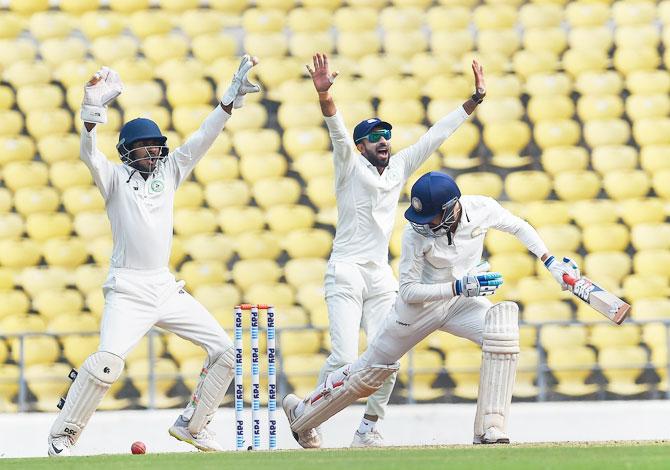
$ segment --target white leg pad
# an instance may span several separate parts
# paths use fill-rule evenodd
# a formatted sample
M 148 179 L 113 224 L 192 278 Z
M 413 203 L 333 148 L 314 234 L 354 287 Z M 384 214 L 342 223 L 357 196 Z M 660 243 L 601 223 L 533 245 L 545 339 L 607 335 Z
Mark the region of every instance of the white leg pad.
M 512 302 L 501 302 L 490 308 L 486 314 L 483 335 L 481 372 L 474 432 L 476 442 L 484 436 L 489 428 L 494 428 L 506 436 L 507 422 L 515 377 L 519 347 L 518 306 Z
M 73 444 L 75 443 L 109 388 L 120 376 L 124 367 L 124 360 L 120 357 L 107 351 L 98 351 L 87 358 L 79 371 L 77 376 L 69 390 L 63 407 L 50 431 L 51 438 L 62 436 L 68 436 Z
M 205 428 L 219 407 L 231 382 L 234 377 L 234 368 L 235 364 L 234 349 L 235 348 L 231 347 L 223 353 L 211 364 L 207 367 L 203 368 L 200 380 L 193 394 L 190 402 L 186 409 L 182 414 L 185 419 L 189 419 L 188 429 L 192 434 L 196 435 Z
M 303 400 L 302 413 L 291 424 L 292 432 L 301 433 L 318 426 L 360 398 L 368 397 L 382 386 L 385 380 L 399 369 L 399 363 L 388 365 L 371 365 L 363 369 L 350 373 L 350 365 L 345 366 L 328 375 L 325 382 L 318 387 L 312 394 Z

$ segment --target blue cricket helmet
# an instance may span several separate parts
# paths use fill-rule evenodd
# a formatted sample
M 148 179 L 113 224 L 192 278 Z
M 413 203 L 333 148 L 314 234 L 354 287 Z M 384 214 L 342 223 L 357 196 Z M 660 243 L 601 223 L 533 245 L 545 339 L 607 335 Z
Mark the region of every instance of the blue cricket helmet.
M 158 125 L 152 120 L 144 118 L 136 118 L 124 124 L 120 132 L 119 141 L 116 147 L 123 160 L 126 157 L 132 148 L 132 144 L 138 141 L 153 139 L 160 141 L 161 146 L 165 146 L 167 139 L 162 133 Z M 164 147 L 161 152 L 161 156 L 165 156 L 168 152 L 168 148 Z
M 455 181 L 448 174 L 433 171 L 425 174 L 419 178 L 411 188 L 410 206 L 406 211 L 404 215 L 407 220 L 415 224 L 423 225 L 430 222 L 445 209 L 449 203 L 460 198 L 461 193 Z

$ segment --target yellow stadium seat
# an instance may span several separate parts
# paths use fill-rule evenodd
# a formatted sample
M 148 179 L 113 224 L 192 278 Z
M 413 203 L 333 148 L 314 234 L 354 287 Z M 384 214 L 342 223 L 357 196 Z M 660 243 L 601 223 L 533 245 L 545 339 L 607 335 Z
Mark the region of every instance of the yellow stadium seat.
M 590 2 L 581 1 L 577 2 L 570 2 L 566 7 L 565 13 L 567 21 L 573 26 L 599 26 L 605 24 L 608 20 L 610 16 L 610 10 L 608 5 L 603 2 Z
M 78 159 L 79 153 L 80 137 L 75 134 L 68 133 L 68 134 L 46 136 L 40 139 L 37 143 L 37 149 L 42 160 L 50 164 L 66 160 L 74 160 Z M 23 139 L 15 141 L 17 149 L 25 147 Z M 33 149 L 31 152 L 31 159 L 34 152 L 34 146 L 31 140 L 27 141 L 31 143 L 28 146 Z M 0 141 L 1 146 L 3 141 Z
M 84 263 L 88 257 L 85 243 L 78 238 L 74 237 L 72 238 L 55 238 L 47 240 L 43 246 L 43 253 L 45 260 L 49 265 L 56 266 L 61 266 L 69 268 L 74 268 Z
M 556 95 L 536 95 L 531 98 L 528 103 L 528 117 L 534 122 L 545 120 L 571 119 L 574 114 L 575 107 L 572 101 L 569 97 L 558 94 Z
M 656 14 L 655 2 L 645 1 L 636 2 L 634 1 L 623 1 L 621 2 L 616 2 L 612 7 L 612 17 L 617 25 L 635 25 L 644 24 L 654 21 Z
M 606 145 L 594 147 L 592 154 L 592 164 L 595 170 L 602 174 L 615 170 L 631 170 L 635 168 L 637 163 L 637 151 L 634 147 L 622 145 Z M 604 185 L 608 184 L 607 178 Z
M 40 248 L 38 243 L 30 239 L 19 239 L 13 240 L 7 239 L 0 241 L 0 264 L 7 267 L 18 268 L 37 265 L 42 256 Z
M 508 97 L 488 100 L 479 107 L 477 109 L 477 116 L 480 121 L 486 125 L 493 122 L 508 120 L 517 120 L 523 117 L 524 110 L 523 105 L 518 98 Z
M 193 296 L 211 312 L 220 310 L 224 310 L 229 313 L 230 325 L 221 325 L 227 328 L 228 326 L 232 327 L 232 315 L 230 315 L 230 306 L 239 304 L 241 300 L 241 295 L 238 289 L 234 285 L 222 283 L 220 284 L 212 284 L 200 286 L 193 290 Z
M 111 235 L 111 227 L 105 211 L 92 211 L 90 212 L 81 212 L 75 215 L 74 220 L 74 229 L 79 237 L 86 240 L 90 240 L 96 238 L 105 236 L 110 237 Z
M 559 225 L 558 223 L 553 225 L 544 225 L 537 228 L 538 232 L 551 251 L 561 252 L 566 251 L 575 252 L 580 245 L 581 237 L 580 231 L 576 226 L 568 224 Z
M 174 230 L 178 235 L 187 236 L 203 233 L 212 233 L 216 230 L 217 224 L 216 215 L 212 209 L 200 207 L 201 208 L 195 208 L 179 209 L 175 211 L 174 220 Z
M 527 277 L 520 280 L 517 285 L 519 300 L 524 304 L 551 302 L 559 300 L 561 293 L 560 288 L 553 278 L 543 277 Z M 569 317 L 569 307 L 567 311 L 564 308 L 552 303 L 551 306 L 555 306 L 556 310 L 551 310 L 552 314 L 560 315 L 564 315 L 568 312 Z M 540 315 L 544 311 L 544 307 L 540 308 L 538 306 L 537 311 Z M 561 318 L 565 320 L 570 318 Z
M 619 201 L 618 206 L 621 217 L 628 226 L 633 226 L 639 223 L 647 223 L 663 222 L 665 219 L 663 200 L 656 198 L 634 199 Z
M 200 34 L 192 39 L 191 43 L 191 47 L 194 57 L 206 64 L 209 64 L 222 57 L 229 57 L 234 56 L 237 46 L 236 40 L 232 35 L 223 33 L 214 32 L 207 34 Z
M 599 365 L 604 375 L 608 381 L 607 390 L 612 393 L 625 396 L 640 394 L 649 388 L 648 384 L 637 384 L 636 380 L 644 370 L 648 362 L 647 353 L 642 347 L 635 346 L 622 347 L 618 345 L 614 347 L 604 348 L 599 351 Z
M 52 185 L 62 191 L 68 188 L 79 186 L 89 186 L 94 183 L 90 172 L 83 162 L 75 160 L 73 161 L 62 161 L 51 164 L 49 173 Z
M 545 350 L 549 351 L 553 349 L 585 346 L 587 342 L 588 329 L 584 325 L 576 324 L 571 325 L 545 325 L 540 330 L 540 343 Z
M 582 268 L 585 274 L 592 278 L 597 279 L 602 283 L 610 280 L 616 284 L 620 283 L 624 277 L 630 273 L 631 267 L 631 257 L 624 252 L 608 251 L 597 251 L 599 252 L 589 253 L 584 257 Z
M 72 333 L 84 333 L 97 332 L 98 328 L 98 321 L 93 315 L 87 314 L 74 313 L 70 312 L 54 317 L 48 324 L 47 331 L 54 334 L 60 335 Z
M 571 218 L 569 205 L 560 201 L 547 200 L 545 201 L 534 201 L 524 205 L 523 216 L 532 225 L 537 227 L 545 225 L 556 224 L 566 224 L 570 222 Z
M 213 92 L 211 84 L 203 79 L 185 82 L 180 81 L 170 82 L 167 87 L 166 93 L 166 97 L 168 101 L 173 107 L 186 105 L 208 104 L 212 101 Z M 162 98 L 162 91 L 158 87 L 157 102 L 152 104 L 157 104 Z M 147 84 L 156 85 L 154 81 Z
M 49 336 L 33 336 L 24 338 L 23 343 L 23 356 L 24 364 L 28 365 L 41 364 L 50 364 L 57 360 L 60 354 L 60 348 L 56 339 Z M 19 364 L 21 357 L 21 349 L 19 340 L 15 338 L 9 341 L 12 347 L 12 359 Z M 11 317 L 6 317 L 1 323 L 4 331 L 9 332 L 8 321 L 14 319 Z M 23 332 L 28 332 L 28 329 L 21 328 L 20 330 L 13 329 L 12 333 Z
M 21 32 L 24 28 L 25 22 L 23 18 L 19 15 L 12 12 L 3 11 L 2 15 L 0 15 L 0 38 L 16 38 Z
M 177 363 L 181 364 L 192 359 L 196 359 L 203 363 L 207 355 L 203 349 L 203 348 L 191 342 L 176 335 L 167 335 L 166 340 L 166 349 L 175 360 Z
M 235 263 L 232 270 L 232 276 L 234 281 L 237 286 L 244 290 L 248 289 L 252 284 L 260 282 L 276 283 L 281 275 L 281 270 L 275 261 L 264 259 L 257 259 L 255 260 L 242 260 Z
M 299 173 L 302 179 L 306 181 L 314 177 L 328 176 L 329 177 L 333 176 L 334 170 L 330 152 L 310 152 L 301 155 L 292 162 L 292 168 Z
M 2 85 L 0 88 L 0 110 L 7 110 L 12 108 L 15 102 L 15 94 L 14 90 L 10 87 L 6 85 Z
M 92 185 L 88 187 L 77 187 L 66 189 L 62 195 L 62 201 L 65 208 L 69 213 L 74 215 L 84 211 L 99 211 L 104 210 L 104 201 L 98 189 Z
M 666 94 L 670 89 L 670 76 L 666 70 L 654 70 L 652 71 L 636 71 L 632 72 L 626 76 L 626 86 L 634 96 L 638 94 L 643 96 L 647 95 Z
M 619 46 L 616 50 L 614 54 L 613 62 L 615 69 L 626 75 L 632 72 L 642 70 L 654 70 L 661 64 L 661 59 L 658 52 L 655 47 L 648 46 L 646 47 L 635 47 L 627 46 L 623 47 Z
M 188 288 L 194 288 L 203 285 L 224 283 L 227 279 L 227 273 L 226 268 L 220 261 L 186 261 L 181 267 L 179 271 L 179 275 L 186 283 Z
M 300 396 L 305 396 L 313 390 L 315 385 L 314 379 L 318 374 L 320 369 L 325 363 L 327 355 L 315 353 L 313 354 L 284 355 L 283 360 L 283 370 L 294 393 L 300 393 Z
M 173 27 L 173 19 L 170 13 L 166 11 L 158 9 L 153 10 L 143 9 L 129 14 L 129 27 L 133 34 L 140 39 L 153 35 L 169 33 Z
M 345 31 L 350 32 L 357 31 L 370 30 L 376 28 L 377 24 L 377 12 L 373 9 L 364 7 L 352 6 L 339 8 L 334 12 L 334 24 L 338 31 Z
M 153 405 L 157 408 L 170 408 L 178 405 L 183 401 L 183 397 L 168 397 L 167 394 L 172 389 L 176 382 L 178 376 L 177 367 L 171 359 L 159 358 L 150 363 L 150 359 L 143 359 L 127 362 L 127 368 L 128 376 L 132 381 L 133 385 L 139 390 L 141 394 L 139 402 L 142 406 L 148 407 Z M 154 393 L 153 400 L 149 393 L 149 372 L 151 368 L 154 372 L 155 376 L 154 381 Z
M 586 72 L 579 75 L 576 80 L 575 85 L 576 90 L 585 95 L 617 95 L 623 90 L 623 81 L 620 74 L 614 71 L 607 71 L 603 72 Z
M 381 42 L 376 32 L 372 31 L 343 31 L 338 34 L 337 45 L 338 53 L 344 56 L 354 59 L 360 58 L 368 54 L 377 53 L 381 46 Z
M 269 90 L 273 90 L 278 87 L 283 83 L 290 80 L 297 80 L 302 76 L 304 68 L 304 63 L 300 59 L 289 57 L 267 57 L 256 68 L 258 68 L 257 73 L 259 78 L 266 86 Z M 209 43 L 205 46 L 210 47 Z
M 263 283 L 259 283 L 253 285 L 244 292 L 244 300 L 251 303 L 259 300 L 260 299 L 269 304 L 280 307 L 293 305 L 295 296 L 292 287 L 284 283 L 277 283 L 271 284 Z
M 509 57 L 520 48 L 520 39 L 516 30 L 512 28 L 506 28 L 504 29 L 482 30 L 478 32 L 477 39 L 477 50 L 483 54 L 500 54 L 505 57 Z
M 518 153 L 527 145 L 530 139 L 530 130 L 527 124 L 521 121 L 505 121 L 489 123 L 484 129 L 483 137 L 486 144 L 493 153 Z
M 640 299 L 649 298 L 656 298 L 660 296 L 667 296 L 669 290 L 667 278 L 662 278 L 656 275 L 644 274 L 633 274 L 626 277 L 623 282 L 623 293 L 625 298 L 630 302 L 634 302 Z
M 503 182 L 498 174 L 486 172 L 478 172 L 476 173 L 465 173 L 460 175 L 456 178 L 456 182 L 463 194 L 487 195 L 496 199 L 502 194 Z
M 641 340 L 641 333 L 639 325 L 627 323 L 614 329 L 610 326 L 606 324 L 598 324 L 592 326 L 589 341 L 590 344 L 600 349 L 611 347 L 616 347 L 635 346 L 639 344 Z
M 656 276 L 666 277 L 670 276 L 670 269 L 667 263 L 670 262 L 670 250 L 656 249 L 649 249 L 647 250 L 639 250 L 635 255 L 633 260 L 635 272 L 641 274 L 658 275 Z
M 126 84 L 123 92 L 117 99 L 122 108 L 133 106 L 154 106 L 159 104 L 163 98 L 163 92 L 159 84 L 154 81 L 137 81 Z M 197 83 L 194 87 L 194 93 L 197 93 Z M 172 97 L 168 94 L 168 100 Z M 173 106 L 177 103 L 171 103 Z
M 8 213 L 0 216 L 0 239 L 15 239 L 21 237 L 25 229 L 25 223 L 23 219 L 19 214 L 13 213 Z
M 522 348 L 518 357 L 516 378 L 513 390 L 513 396 L 523 398 L 531 398 L 537 396 L 539 392 L 538 387 L 533 384 L 537 381 L 539 359 L 539 355 L 537 350 L 533 348 Z
M 0 112 L 0 124 L 2 124 L 1 131 L 0 135 L 13 137 L 19 134 L 23 126 L 23 117 L 18 111 L 12 110 L 4 110 Z
M 250 231 L 254 231 L 263 229 L 265 223 L 262 210 L 258 207 L 241 205 L 240 207 L 225 207 L 219 213 L 218 221 L 222 230 L 225 234 L 234 235 Z
M 19 380 L 20 374 L 18 366 L 10 364 L 0 364 L 0 411 L 5 412 L 13 412 L 17 411 L 17 407 L 12 402 L 13 397 L 16 395 L 19 389 Z
M 638 299 L 632 306 L 632 310 L 634 319 L 639 321 L 656 320 L 663 320 L 667 321 L 670 317 L 670 299 L 664 298 L 650 298 L 646 299 Z M 643 327 L 643 341 L 652 347 L 656 345 L 649 344 L 650 341 L 647 336 L 647 329 L 650 325 L 646 323 Z
M 445 156 L 458 155 L 466 156 L 471 154 L 479 143 L 480 139 L 480 133 L 478 127 L 474 124 L 470 122 L 464 122 L 439 148 L 440 152 Z M 428 107 L 429 120 L 434 123 L 448 113 L 441 110 L 437 110 L 432 106 L 433 102 Z M 435 115 L 436 110 L 439 114 Z
M 0 63 L 5 69 L 15 64 L 30 61 L 34 61 L 37 51 L 35 44 L 31 41 L 26 39 L 2 39 L 0 43 L 2 47 L 2 52 L 0 52 Z M 36 83 L 46 83 L 42 80 Z
M 580 136 L 580 127 L 574 120 L 560 119 L 558 120 L 550 120 L 537 122 L 534 127 L 534 138 L 539 147 L 544 150 L 550 147 L 559 146 L 568 146 L 575 145 L 579 142 Z
M 0 213 L 6 213 L 10 211 L 12 206 L 12 195 L 10 191 L 6 188 L 0 188 Z
M 265 209 L 278 204 L 295 204 L 300 196 L 301 190 L 299 183 L 295 179 L 287 177 L 281 177 L 277 178 L 270 178 L 257 181 L 253 186 L 253 196 L 258 205 Z
M 35 110 L 40 110 L 58 108 L 63 104 L 64 96 L 60 88 L 55 85 L 49 84 L 24 85 L 17 90 L 16 99 L 18 107 L 25 113 Z
M 670 145 L 664 144 L 666 145 L 653 145 L 643 146 L 640 150 L 640 165 L 644 170 L 653 175 L 656 172 L 660 170 L 666 170 L 670 168 L 670 160 L 666 157 L 670 149 Z
M 566 171 L 574 171 L 586 169 L 589 161 L 589 156 L 586 148 L 575 146 L 560 146 L 548 148 L 542 152 L 541 159 L 543 169 L 548 173 L 555 176 L 559 173 Z
M 310 354 L 317 353 L 321 347 L 322 335 L 320 331 L 316 330 L 298 330 L 294 331 L 290 330 L 284 330 L 278 336 L 278 349 L 284 358 L 299 354 Z
M 534 302 L 525 305 L 522 315 L 525 322 L 538 324 L 539 323 L 561 321 L 568 321 L 572 320 L 572 314 L 569 305 L 558 300 L 549 300 Z
M 74 285 L 83 293 L 88 292 L 93 289 L 99 289 L 107 278 L 108 273 L 108 269 L 105 267 L 92 264 L 85 264 L 87 265 L 82 265 L 76 268 L 74 272 Z
M 313 226 L 315 219 L 315 215 L 312 209 L 304 205 L 280 205 L 268 208 L 266 215 L 267 222 L 271 230 L 279 234 L 283 234 L 298 229 L 307 229 Z
M 88 45 L 79 39 L 71 37 L 63 39 L 59 38 L 48 39 L 43 41 L 40 46 L 40 52 L 43 59 L 51 66 L 56 67 L 68 61 L 84 61 L 87 53 Z
M 246 33 L 244 40 L 244 49 L 249 53 L 261 57 L 283 57 L 288 51 L 288 42 L 284 34 L 279 32 L 273 32 L 271 33 Z
M 332 245 L 332 237 L 330 233 L 322 229 L 302 229 L 289 232 L 282 240 L 282 246 L 288 253 L 291 258 L 322 258 L 327 256 L 330 252 Z
M 72 118 L 69 112 L 64 109 L 50 109 L 48 110 L 34 110 L 27 113 L 26 118 L 26 127 L 28 131 L 34 138 L 39 139 L 48 135 L 65 133 L 69 131 L 72 125 Z
M 288 47 L 291 56 L 310 62 L 315 50 L 321 51 L 324 53 L 331 53 L 334 49 L 334 42 L 328 30 L 323 32 L 293 32 L 289 40 Z
M 562 172 L 554 178 L 554 190 L 560 199 L 568 201 L 573 201 L 585 199 L 594 199 L 600 190 L 600 180 L 594 172 L 586 171 Z
M 441 355 L 435 351 L 427 350 L 416 350 L 416 349 L 400 358 L 400 370 L 397 376 L 401 382 L 406 385 L 406 388 L 400 391 L 401 395 L 410 397 L 418 402 L 433 400 L 444 395 L 444 390 L 432 387 L 437 378 L 439 373 L 443 371 L 443 361 Z M 466 386 L 465 382 L 457 392 L 469 395 L 471 391 L 470 382 Z
M 567 36 L 564 30 L 560 27 L 539 27 L 524 30 L 523 43 L 524 49 L 532 51 L 547 51 L 556 54 L 561 54 L 566 48 L 568 44 L 567 40 Z
M 28 367 L 25 372 L 25 378 L 31 391 L 35 396 L 37 401 L 34 405 L 37 410 L 44 411 L 50 411 L 66 393 L 71 383 L 68 375 L 71 369 L 69 365 L 61 363 L 56 363 L 52 364 L 41 364 Z
M 596 365 L 596 355 L 593 350 L 585 346 L 574 346 L 576 347 L 560 348 L 549 350 L 547 356 L 547 364 L 558 383 L 556 385 L 554 389 L 559 394 L 570 396 L 582 396 L 594 393 L 598 387 L 596 384 L 589 384 L 585 383 L 588 378 L 591 374 Z
M 631 234 L 631 241 L 633 246 L 636 250 L 653 249 L 666 249 L 670 248 L 670 224 L 664 223 L 641 223 L 632 227 Z
M 549 100 L 559 95 L 568 95 L 572 90 L 572 80 L 567 74 L 561 73 L 536 73 L 529 76 L 526 83 L 526 89 L 529 95 L 533 97 L 547 97 Z
M 640 119 L 634 122 L 633 127 L 633 136 L 638 145 L 642 146 L 660 144 L 668 144 L 670 141 L 664 134 L 665 130 L 670 129 L 670 118 L 654 118 Z
M 521 253 L 501 253 L 490 256 L 489 261 L 491 264 L 491 270 L 502 273 L 506 282 L 510 282 L 514 283 L 522 278 L 534 275 L 534 263 L 530 255 Z
M 206 186 L 209 183 L 222 180 L 235 180 L 239 177 L 238 160 L 232 156 L 224 155 L 211 154 L 199 162 L 194 171 L 194 174 L 198 182 Z
M 284 274 L 288 283 L 296 288 L 311 282 L 317 283 L 322 282 L 326 268 L 326 261 L 322 258 L 299 258 L 289 260 L 285 266 Z
M 175 195 L 175 209 L 182 209 L 189 208 L 191 209 L 200 207 L 205 199 L 201 185 L 192 181 L 186 181 L 180 185 Z
M 324 151 L 328 149 L 330 141 L 327 131 L 323 128 L 311 127 L 303 128 L 290 128 L 285 130 L 283 140 L 284 148 L 289 156 L 293 159 L 298 157 L 302 153 L 318 151 Z
M 330 29 L 333 19 L 329 11 L 323 8 L 296 7 L 288 12 L 287 25 L 292 31 L 296 32 L 319 31 L 326 31 Z
M 242 156 L 249 155 L 255 155 L 278 151 L 280 146 L 281 140 L 279 134 L 274 129 L 263 129 L 259 130 L 245 130 L 236 132 L 233 137 L 233 145 L 238 155 Z
M 630 25 L 617 27 L 615 33 L 615 43 L 618 49 L 625 48 L 629 49 L 634 48 L 646 49 L 647 48 L 657 48 L 660 40 L 660 36 L 657 28 L 650 24 L 644 25 Z
M 332 208 L 336 206 L 336 199 L 334 189 L 334 184 L 333 177 L 329 176 L 325 176 L 323 177 L 319 177 L 311 178 L 307 183 L 307 187 L 305 192 L 311 202 L 319 209 Z
M 59 197 L 57 191 L 51 187 L 40 187 L 36 188 L 23 188 L 16 190 L 14 197 L 15 208 L 20 214 L 25 215 L 42 212 L 52 212 L 56 210 L 59 204 Z
M 473 12 L 473 20 L 478 29 L 486 30 L 489 29 L 497 29 L 510 28 L 514 26 L 516 21 L 517 13 L 516 9 L 509 5 L 497 4 L 492 4 L 488 5 L 484 4 L 475 8 Z
M 479 374 L 481 362 L 481 352 L 476 349 L 471 349 L 456 349 L 448 352 L 444 363 L 446 370 L 451 378 L 456 384 L 452 392 L 457 397 L 473 400 L 477 398 L 478 387 L 479 383 Z
M 185 57 L 189 49 L 188 42 L 184 37 L 169 33 L 167 34 L 159 34 L 146 37 L 142 42 L 141 49 L 145 57 L 155 64 L 160 64 L 170 59 L 181 58 Z
M 30 301 L 25 293 L 20 290 L 6 290 L 0 290 L 0 319 L 14 314 L 26 314 L 30 307 Z
M 471 18 L 471 10 L 460 5 L 436 5 L 428 10 L 426 16 L 426 22 L 432 31 L 447 30 L 460 30 L 465 29 L 469 26 Z
M 568 41 L 571 48 L 583 48 L 586 43 L 589 48 L 604 52 L 608 52 L 613 44 L 612 31 L 606 26 L 585 26 L 581 27 L 573 27 L 570 31 Z
M 277 236 L 270 232 L 248 232 L 237 235 L 235 239 L 235 250 L 242 259 L 276 259 L 281 252 L 280 243 Z
M 268 118 L 267 111 L 264 105 L 257 103 L 248 103 L 241 112 L 238 112 L 239 117 L 226 127 L 234 133 L 240 130 L 248 129 L 252 130 L 259 129 L 264 126 Z
M 328 322 L 328 314 L 327 307 L 325 303 L 324 294 L 323 282 L 319 281 L 320 282 L 311 282 L 298 287 L 297 288 L 296 297 L 299 304 L 309 312 L 310 312 L 312 324 L 315 326 L 327 326 Z
M 2 157 L 0 157 L 0 163 L 5 164 L 17 161 L 28 161 L 33 159 L 35 155 L 35 146 L 32 140 L 28 136 L 15 135 L 17 136 L 0 137 L 0 150 L 2 153 Z
M 61 237 L 65 237 L 69 236 L 72 230 L 72 220 L 66 213 L 59 212 L 57 213 L 43 213 L 31 214 L 26 217 L 26 233 L 33 239 L 37 241 L 44 241 L 51 238 Z
M 563 64 L 566 71 L 574 77 L 576 77 L 585 72 L 604 71 L 608 65 L 608 59 L 607 52 L 594 49 L 569 49 L 563 56 Z
M 591 224 L 583 228 L 583 242 L 584 246 L 588 252 L 611 251 L 624 251 L 628 245 L 630 238 L 628 230 L 624 224 L 609 223 L 607 224 Z
M 584 121 L 603 119 L 613 119 L 620 118 L 624 110 L 623 100 L 618 96 L 614 95 L 599 94 L 601 95 L 584 95 L 578 100 L 577 110 L 579 117 Z
M 558 66 L 558 58 L 554 53 L 544 50 L 539 51 L 521 50 L 515 53 L 512 59 L 513 67 L 516 73 L 526 78 L 536 74 L 551 74 L 557 70 Z
M 670 199 L 670 191 L 667 189 L 670 188 L 670 169 L 664 169 L 656 172 L 653 177 L 653 188 L 657 195 L 666 199 Z
M 604 189 L 613 200 L 621 200 L 645 197 L 649 191 L 651 184 L 650 178 L 643 170 L 627 170 L 623 169 L 609 172 L 604 176 L 603 183 Z
M 521 171 L 510 173 L 505 180 L 505 192 L 512 201 L 525 202 L 541 200 L 545 200 L 551 191 L 551 180 L 544 172 L 534 171 Z

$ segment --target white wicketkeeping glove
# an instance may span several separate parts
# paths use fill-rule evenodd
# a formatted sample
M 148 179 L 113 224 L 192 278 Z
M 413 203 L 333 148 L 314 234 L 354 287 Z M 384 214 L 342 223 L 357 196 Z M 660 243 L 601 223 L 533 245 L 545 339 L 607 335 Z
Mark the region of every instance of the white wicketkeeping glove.
M 503 284 L 503 279 L 501 274 L 488 272 L 488 273 L 473 275 L 467 275 L 462 278 L 454 282 L 454 291 L 455 295 L 461 295 L 467 297 L 486 296 L 494 294 L 497 289 Z
M 251 68 L 258 63 L 257 58 L 249 55 L 244 55 L 241 60 L 238 70 L 233 75 L 232 81 L 220 102 L 225 106 L 233 102 L 233 108 L 241 108 L 244 103 L 244 96 L 249 93 L 255 93 L 261 90 L 259 85 L 251 83 L 248 78 L 248 73 Z
M 85 90 L 84 95 L 81 112 L 81 119 L 85 122 L 98 123 L 103 124 L 107 122 L 107 105 L 123 91 L 123 84 L 117 72 L 107 67 L 102 67 L 85 86 Z
M 576 280 L 581 277 L 580 271 L 577 265 L 572 259 L 565 257 L 560 261 L 554 258 L 554 256 L 551 256 L 544 261 L 545 265 L 554 278 L 561 286 L 562 290 L 567 290 L 571 287 L 563 281 L 563 275 L 566 274 Z

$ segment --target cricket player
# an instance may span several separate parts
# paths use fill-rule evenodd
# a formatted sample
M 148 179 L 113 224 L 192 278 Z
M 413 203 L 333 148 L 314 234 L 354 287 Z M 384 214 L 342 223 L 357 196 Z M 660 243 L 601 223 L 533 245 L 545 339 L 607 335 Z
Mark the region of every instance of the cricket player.
M 433 125 L 416 143 L 391 156 L 392 125 L 377 118 L 366 119 L 355 127 L 352 140 L 329 92 L 337 74 L 330 72 L 327 54 L 315 54 L 313 58 L 313 67 L 306 65 L 317 92 L 321 109 L 332 140 L 338 217 L 335 238 L 325 277 L 325 299 L 328 307 L 331 353 L 322 369 L 318 381 L 322 382 L 329 373 L 355 360 L 358 355 L 359 331 L 362 325 L 369 342 L 377 335 L 396 298 L 398 284 L 388 262 L 388 250 L 399 195 L 407 180 L 419 167 L 468 117 L 483 100 L 486 92 L 483 69 L 477 61 L 472 62 L 476 91 L 472 98 Z M 390 375 L 382 388 L 369 398 L 363 419 L 354 435 L 352 447 L 383 446 L 383 439 L 376 426 L 378 419 L 383 417 L 396 377 Z M 300 436 L 302 447 L 319 447 L 321 443 L 320 432 L 314 431 Z
M 579 279 L 579 270 L 573 261 L 567 258 L 559 261 L 551 255 L 536 231 L 527 222 L 513 215 L 491 198 L 482 196 L 462 196 L 454 180 L 444 173 L 431 172 L 422 176 L 412 187 L 410 206 L 404 214 L 409 223 L 403 235 L 399 295 L 382 329 L 359 359 L 327 375 L 318 388 L 303 400 L 292 394 L 284 398 L 283 405 L 296 440 L 355 401 L 375 393 L 399 367 L 398 360 L 414 346 L 434 331 L 440 330 L 471 340 L 482 347 L 482 363 L 473 442 L 478 444 L 509 443 L 507 424 L 519 350 L 518 307 L 515 303 L 506 301 L 493 305 L 484 297 L 494 293 L 503 282 L 501 274 L 487 272 L 487 263 L 480 263 L 486 232 L 491 228 L 513 234 L 534 254 L 543 260 L 546 267 L 563 289 L 567 289 L 563 274 Z
M 219 406 L 234 375 L 233 343 L 222 328 L 203 306 L 184 290 L 184 282 L 175 280 L 168 267 L 173 233 L 173 207 L 175 192 L 222 131 L 234 108 L 242 107 L 245 94 L 260 91 L 259 87 L 248 80 L 248 73 L 258 59 L 245 55 L 221 101 L 183 145 L 170 152 L 165 138 L 154 121 L 138 118 L 127 122 L 121 130 L 117 147 L 122 164 L 112 164 L 96 147 L 96 125 L 106 123 L 106 106 L 123 91 L 123 84 L 115 71 L 103 66 L 86 85 L 81 114 L 84 126 L 81 132 L 80 156 L 91 172 L 96 185 L 104 198 L 113 236 L 113 250 L 108 278 L 103 286 L 105 306 L 101 324 L 99 349 L 85 360 L 68 392 L 64 405 L 52 427 L 48 439 L 48 455 L 53 456 L 68 456 L 108 389 L 121 375 L 126 355 L 155 324 L 206 349 L 207 356 L 199 382 L 190 401 L 169 431 L 171 435 L 204 451 L 222 451 L 207 426 Z

